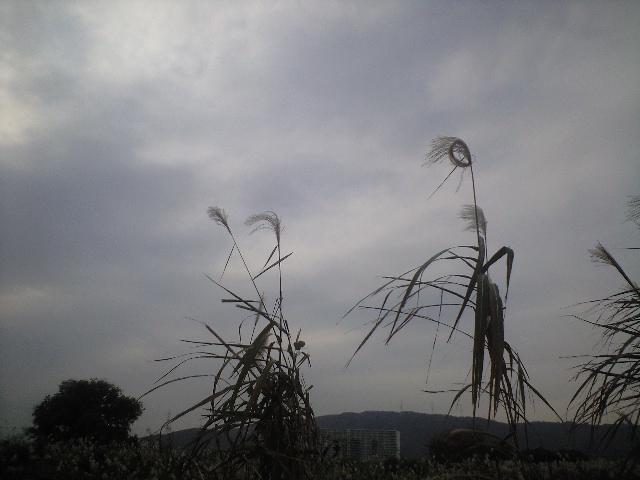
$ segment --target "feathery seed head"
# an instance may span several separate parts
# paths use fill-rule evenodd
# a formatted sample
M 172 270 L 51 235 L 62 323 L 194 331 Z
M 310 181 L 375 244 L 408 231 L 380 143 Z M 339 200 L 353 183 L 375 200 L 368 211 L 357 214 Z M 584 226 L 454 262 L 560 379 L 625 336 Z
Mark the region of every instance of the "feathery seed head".
M 628 202 L 628 208 L 626 221 L 639 222 L 640 220 L 640 196 L 630 196 Z
M 223 208 L 217 207 L 209 207 L 207 211 L 210 218 L 218 224 L 224 226 L 230 232 L 230 228 L 228 222 L 228 218 L 226 213 Z
M 603 264 L 608 265 L 612 265 L 612 258 L 608 251 L 601 245 L 603 244 L 598 243 L 595 249 L 590 249 L 589 251 L 592 261 Z
M 251 226 L 257 223 L 258 224 L 251 233 L 261 229 L 272 229 L 275 233 L 278 244 L 280 243 L 280 238 L 283 228 L 280 220 L 276 213 L 272 211 L 267 211 L 262 213 L 251 215 L 245 222 L 245 226 Z
M 464 141 L 457 137 L 439 136 L 434 139 L 431 144 L 432 149 L 427 155 L 427 164 L 437 163 L 446 158 L 456 167 L 466 168 L 471 165 L 472 159 L 469 148 Z
M 458 217 L 468 222 L 466 230 L 475 232 L 479 230 L 482 236 L 486 239 L 486 230 L 487 222 L 483 210 L 479 206 L 477 207 L 472 204 L 468 205 L 463 205 Z

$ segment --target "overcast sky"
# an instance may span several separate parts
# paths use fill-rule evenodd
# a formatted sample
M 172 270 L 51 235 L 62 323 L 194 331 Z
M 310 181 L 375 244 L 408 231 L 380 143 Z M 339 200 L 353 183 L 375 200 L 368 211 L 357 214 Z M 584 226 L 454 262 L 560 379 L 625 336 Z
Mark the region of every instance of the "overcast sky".
M 382 283 L 382 276 L 406 272 L 443 248 L 475 241 L 457 212 L 471 200 L 470 176 L 455 174 L 432 198 L 428 198 L 451 170 L 450 164 L 422 167 L 432 139 L 441 134 L 465 139 L 474 157 L 478 201 L 487 216 L 489 251 L 508 245 L 516 252 L 507 312 L 506 338 L 520 353 L 536 386 L 563 416 L 576 384 L 570 382 L 576 361 L 560 357 L 593 352 L 597 333 L 568 315 L 579 311 L 565 307 L 615 291 L 622 284 L 612 271 L 592 263 L 587 252 L 600 240 L 638 280 L 638 260 L 619 247 L 637 246 L 638 230 L 625 220 L 627 196 L 640 194 L 640 4 L 636 2 L 511 2 L 475 1 L 375 2 L 43 2 L 4 0 L 0 7 L 0 430 L 29 425 L 32 408 L 65 379 L 106 378 L 132 397 L 145 393 L 173 364 L 153 360 L 190 351 L 179 339 L 210 339 L 203 326 L 184 317 L 205 321 L 232 340 L 244 314 L 219 302 L 226 295 L 204 276 L 219 279 L 232 244 L 227 232 L 207 217 L 208 206 L 223 207 L 250 267 L 259 270 L 275 240 L 266 230 L 250 235 L 243 223 L 250 214 L 274 209 L 283 220 L 283 250 L 294 254 L 283 263 L 284 311 L 295 333 L 300 328 L 313 364 L 305 373 L 316 415 L 365 410 L 406 410 L 446 414 L 453 395 L 422 393 L 423 389 L 452 389 L 465 381 L 471 358 L 469 339 L 458 334 L 449 345 L 440 330 L 428 385 L 424 385 L 435 332 L 433 325 L 413 323 L 386 347 L 380 331 L 345 370 L 345 365 L 366 332 L 373 314 L 359 311 L 339 320 L 361 298 Z M 133 430 L 142 434 L 211 393 L 206 378 L 159 390 L 143 398 L 146 410 Z M 242 292 L 250 291 L 236 255 L 222 280 Z M 183 374 L 212 372 L 215 365 L 197 361 L 179 371 Z M 260 286 L 273 302 L 274 277 L 265 276 Z M 534 419 L 553 419 L 549 411 L 537 401 Z M 199 411 L 174 427 L 200 425 Z M 469 414 L 469 397 L 452 413 Z M 497 264 L 492 275 L 502 280 L 504 264 Z

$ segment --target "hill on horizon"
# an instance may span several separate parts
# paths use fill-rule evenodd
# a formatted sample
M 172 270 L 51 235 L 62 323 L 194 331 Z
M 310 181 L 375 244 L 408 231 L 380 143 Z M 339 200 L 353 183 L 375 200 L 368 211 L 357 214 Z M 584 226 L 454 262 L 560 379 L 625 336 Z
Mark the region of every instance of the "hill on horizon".
M 360 413 L 348 412 L 317 417 L 317 424 L 322 428 L 352 428 L 400 430 L 401 454 L 406 459 L 417 459 L 427 455 L 427 444 L 433 436 L 456 428 L 476 428 L 505 439 L 509 432 L 508 424 L 479 417 L 459 417 L 440 414 L 430 414 L 408 411 L 403 412 L 383 411 L 366 411 Z M 519 430 L 519 441 L 523 449 L 544 448 L 550 450 L 570 449 L 580 451 L 595 456 L 590 441 L 591 427 L 586 425 L 577 426 L 572 432 L 573 423 L 569 422 L 530 422 L 525 436 L 524 427 Z M 608 458 L 619 456 L 630 449 L 630 443 L 621 432 L 614 439 L 610 447 L 599 455 Z M 597 441 L 606 431 L 608 426 L 604 425 L 596 428 L 594 437 Z
M 401 456 L 409 460 L 418 459 L 426 455 L 428 442 L 434 436 L 452 429 L 463 428 L 476 428 L 505 439 L 509 432 L 507 424 L 478 417 L 458 417 L 440 414 L 430 414 L 408 411 L 399 412 L 389 411 L 367 411 L 359 413 L 349 412 L 316 417 L 319 428 L 400 430 Z M 620 457 L 630 450 L 631 444 L 624 432 L 617 433 L 609 447 L 598 455 L 594 453 L 590 439 L 591 427 L 587 425 L 581 425 L 574 428 L 572 422 L 531 422 L 528 428 L 526 438 L 523 427 L 519 432 L 519 440 L 523 448 L 527 449 L 527 436 L 529 450 L 540 447 L 550 450 L 570 449 L 579 451 L 595 456 L 610 458 Z M 198 432 L 197 427 L 163 434 L 163 438 L 176 447 L 184 447 Z M 595 442 L 607 431 L 608 424 L 595 428 Z M 150 437 L 157 438 L 157 434 Z

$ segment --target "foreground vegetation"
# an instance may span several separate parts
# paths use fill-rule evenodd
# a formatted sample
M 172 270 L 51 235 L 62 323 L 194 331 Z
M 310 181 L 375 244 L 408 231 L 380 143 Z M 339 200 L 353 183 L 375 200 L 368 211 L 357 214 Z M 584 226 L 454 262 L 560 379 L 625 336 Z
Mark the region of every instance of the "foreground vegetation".
M 104 444 L 83 440 L 50 443 L 38 448 L 25 437 L 18 436 L 0 441 L 0 477 L 7 480 L 38 479 L 143 479 L 147 480 L 194 479 L 213 479 L 217 480 L 241 478 L 248 472 L 232 473 L 221 467 L 225 459 L 209 450 L 204 450 L 196 455 L 187 450 L 174 450 L 166 445 L 150 443 L 133 438 L 126 442 Z M 487 458 L 474 457 L 460 462 L 448 464 L 426 459 L 419 461 L 348 462 L 330 459 L 316 466 L 314 477 L 319 480 L 404 480 L 471 479 L 574 480 L 621 479 L 622 463 L 600 459 L 573 462 L 565 461 L 541 462 L 537 463 L 520 460 L 491 460 Z M 624 478 L 640 478 L 640 471 L 628 472 Z
M 575 407 L 574 423 L 579 424 L 601 425 L 614 417 L 614 422 L 602 444 L 606 445 L 618 430 L 627 430 L 630 437 L 634 439 L 634 450 L 632 454 L 634 465 L 640 461 L 640 439 L 637 434 L 640 422 L 640 289 L 620 263 L 602 244 L 598 244 L 590 253 L 593 261 L 614 268 L 622 281 L 622 288 L 612 294 L 581 304 L 588 307 L 585 313 L 576 317 L 595 328 L 601 335 L 600 346 L 595 353 L 578 357 L 582 362 L 574 379 L 580 382 L 571 402 Z M 640 230 L 640 196 L 633 196 L 628 199 L 627 221 L 632 223 Z M 624 250 L 637 251 L 639 247 L 628 247 Z
M 301 329 L 294 337 L 290 324 L 284 313 L 283 279 L 281 265 L 291 254 L 282 255 L 282 227 L 279 217 L 271 211 L 250 216 L 244 223 L 254 231 L 267 230 L 274 234 L 275 244 L 259 272 L 251 270 L 234 235 L 225 211 L 218 207 L 210 207 L 207 214 L 218 225 L 224 227 L 233 242 L 223 276 L 234 253 L 238 256 L 250 288 L 249 293 L 236 293 L 207 275 L 208 279 L 227 295 L 221 302 L 236 306 L 236 312 L 242 312 L 238 322 L 235 317 L 228 321 L 238 323 L 238 338 L 223 338 L 212 326 L 200 321 L 211 337 L 194 340 L 182 340 L 197 349 L 189 353 L 159 361 L 178 361 L 146 395 L 170 383 L 187 380 L 195 375 L 176 376 L 177 369 L 192 360 L 205 359 L 211 361 L 214 368 L 212 394 L 168 420 L 165 426 L 179 418 L 203 407 L 207 409 L 206 422 L 190 445 L 192 453 L 197 456 L 213 444 L 216 450 L 226 452 L 217 458 L 210 478 L 236 478 L 270 480 L 296 479 L 301 480 L 316 478 L 315 470 L 320 459 L 320 436 L 310 399 L 311 386 L 306 386 L 302 369 L 310 364 L 309 354 L 303 349 L 306 344 L 301 338 Z M 267 279 L 271 273 L 275 288 L 273 305 L 267 304 L 265 290 L 256 281 Z

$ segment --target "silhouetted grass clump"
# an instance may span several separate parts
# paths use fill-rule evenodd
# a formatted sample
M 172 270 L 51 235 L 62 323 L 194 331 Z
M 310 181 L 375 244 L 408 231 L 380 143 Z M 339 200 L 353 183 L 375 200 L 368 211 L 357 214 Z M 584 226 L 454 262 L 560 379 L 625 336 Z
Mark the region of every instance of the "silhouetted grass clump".
M 354 306 L 377 311 L 377 316 L 372 327 L 355 351 L 354 357 L 378 328 L 388 329 L 386 344 L 414 319 L 425 320 L 450 329 L 449 340 L 456 331 L 471 339 L 471 381 L 458 390 L 451 404 L 452 408 L 464 393 L 470 392 L 474 418 L 482 396 L 486 394 L 489 400 L 488 418 L 495 416 L 499 408 L 504 412 L 511 430 L 511 439 L 517 444 L 517 429 L 519 424 L 527 422 L 527 407 L 528 393 L 537 396 L 558 416 L 549 403 L 532 385 L 523 362 L 517 352 L 505 339 L 505 313 L 515 251 L 503 245 L 490 256 L 487 239 L 487 221 L 483 210 L 478 206 L 472 156 L 466 143 L 457 137 L 437 137 L 432 143 L 432 149 L 427 155 L 427 165 L 433 165 L 447 159 L 454 167 L 436 192 L 456 170 L 470 171 L 473 204 L 463 206 L 459 217 L 467 223 L 466 229 L 475 233 L 476 245 L 459 245 L 442 250 L 417 267 L 398 276 L 384 277 L 388 280 Z M 490 269 L 502 259 L 505 263 L 505 282 L 504 297 L 490 273 Z M 454 273 L 428 278 L 427 274 L 435 264 L 443 261 L 449 262 Z M 463 320 L 464 314 L 471 310 L 472 321 L 468 330 Z M 457 310 L 449 322 L 442 317 L 452 308 Z M 367 304 L 371 299 L 382 297 L 377 305 Z
M 571 401 L 576 407 L 573 421 L 580 424 L 600 425 L 613 419 L 614 423 L 600 443 L 600 447 L 606 448 L 609 441 L 623 428 L 627 428 L 628 433 L 635 445 L 628 458 L 629 468 L 633 469 L 640 461 L 640 445 L 638 428 L 640 424 L 640 289 L 613 255 L 599 242 L 595 249 L 590 250 L 591 257 L 594 262 L 613 267 L 625 285 L 615 293 L 580 305 L 588 307 L 585 314 L 576 317 L 600 330 L 602 335 L 601 340 L 601 350 L 597 353 L 586 356 L 587 360 L 579 365 L 575 380 L 579 380 L 579 385 Z M 640 196 L 633 196 L 628 203 L 627 220 L 640 228 Z M 634 251 L 639 248 L 633 247 L 627 249 Z
M 254 294 L 250 297 L 237 294 L 209 276 L 206 277 L 228 295 L 222 302 L 234 304 L 240 311 L 250 315 L 241 319 L 238 340 L 226 340 L 209 325 L 201 322 L 211 336 L 211 340 L 187 340 L 199 350 L 189 355 L 178 365 L 197 358 L 215 359 L 219 366 L 213 374 L 212 394 L 170 419 L 168 424 L 199 408 L 206 407 L 205 422 L 193 444 L 193 451 L 198 452 L 213 444 L 220 457 L 219 470 L 232 478 L 269 479 L 312 478 L 314 468 L 319 458 L 320 438 L 309 396 L 310 387 L 306 387 L 301 369 L 305 364 L 309 365 L 309 355 L 303 349 L 306 343 L 300 339 L 300 331 L 293 337 L 283 309 L 282 272 L 280 264 L 292 254 L 282 255 L 281 248 L 282 227 L 279 217 L 272 211 L 250 216 L 245 223 L 256 230 L 267 229 L 275 233 L 275 246 L 261 269 L 255 274 L 251 272 L 233 233 L 226 214 L 221 208 L 211 207 L 208 211 L 209 217 L 228 231 L 233 243 L 223 274 L 233 253 L 238 252 Z M 272 308 L 268 308 L 256 282 L 258 278 L 274 268 L 278 274 L 278 296 Z M 152 390 L 170 383 L 191 378 L 187 376 L 166 381 Z

